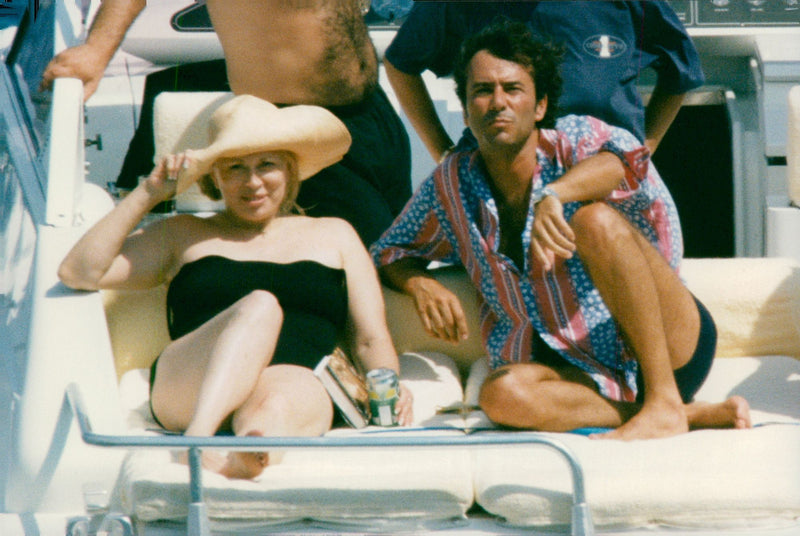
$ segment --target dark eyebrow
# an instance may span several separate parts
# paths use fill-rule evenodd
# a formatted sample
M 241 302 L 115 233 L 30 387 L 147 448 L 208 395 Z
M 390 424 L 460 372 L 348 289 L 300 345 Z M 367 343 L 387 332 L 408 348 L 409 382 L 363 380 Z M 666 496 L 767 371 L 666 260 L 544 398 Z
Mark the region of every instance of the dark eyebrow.
M 470 87 L 474 89 L 477 88 L 481 88 L 490 87 L 494 86 L 494 82 L 485 82 L 478 81 L 470 83 Z

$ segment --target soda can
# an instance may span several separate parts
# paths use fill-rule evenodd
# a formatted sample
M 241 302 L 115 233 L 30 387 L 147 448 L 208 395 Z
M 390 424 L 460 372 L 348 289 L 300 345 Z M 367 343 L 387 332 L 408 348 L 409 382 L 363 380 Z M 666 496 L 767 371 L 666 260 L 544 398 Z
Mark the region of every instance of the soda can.
M 396 405 L 399 399 L 399 382 L 397 374 L 391 369 L 385 368 L 370 370 L 366 375 L 368 394 L 369 392 L 370 407 L 372 418 L 372 423 L 381 426 L 394 426 L 398 424 L 397 417 L 395 411 Z

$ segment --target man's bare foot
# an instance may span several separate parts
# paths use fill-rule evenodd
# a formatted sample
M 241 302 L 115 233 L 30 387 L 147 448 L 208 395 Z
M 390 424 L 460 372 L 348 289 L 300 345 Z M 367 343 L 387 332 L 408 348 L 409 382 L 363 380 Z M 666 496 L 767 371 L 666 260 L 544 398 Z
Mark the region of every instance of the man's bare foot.
M 752 427 L 749 404 L 742 396 L 733 396 L 722 403 L 695 402 L 687 405 L 686 410 L 689 424 L 692 429 L 721 428 L 747 429 Z
M 639 412 L 618 428 L 606 433 L 589 435 L 593 439 L 616 439 L 628 441 L 639 439 L 648 439 L 668 437 L 688 432 L 689 428 L 686 413 L 682 405 L 677 405 L 665 403 L 644 404 Z

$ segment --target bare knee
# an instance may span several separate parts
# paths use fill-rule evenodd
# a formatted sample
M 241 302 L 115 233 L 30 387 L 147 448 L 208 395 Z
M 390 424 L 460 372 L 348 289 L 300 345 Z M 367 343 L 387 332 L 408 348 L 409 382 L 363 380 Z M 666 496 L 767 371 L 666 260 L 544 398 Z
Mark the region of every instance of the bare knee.
M 536 364 L 527 364 L 523 365 L 513 365 L 500 368 L 491 373 L 482 386 L 479 396 L 479 405 L 489 419 L 498 424 L 507 426 L 545 430 L 549 429 L 550 423 L 550 414 L 547 410 L 547 401 L 538 395 L 537 385 L 542 381 L 555 378 L 551 370 Z
M 258 311 L 276 309 L 280 310 L 280 305 L 275 295 L 268 291 L 258 289 L 252 291 L 240 299 L 236 304 L 237 308 L 247 311 L 251 309 Z
M 282 323 L 283 317 L 283 311 L 278 300 L 275 295 L 270 292 L 263 290 L 254 290 L 237 301 L 233 306 L 233 310 L 237 317 L 248 319 L 252 321 L 270 323 L 275 322 Z
M 576 244 L 579 250 L 592 250 L 602 247 L 612 246 L 619 239 L 629 240 L 633 239 L 630 228 L 620 214 L 603 202 L 596 202 L 584 206 L 577 210 L 573 216 L 570 223 L 576 235 Z
M 503 407 L 508 401 L 506 393 L 513 392 L 512 386 L 514 382 L 510 375 L 510 370 L 506 367 L 493 371 L 486 379 L 481 387 L 479 395 L 479 405 L 484 412 L 493 422 L 498 422 Z
M 580 208 L 573 216 L 570 222 L 576 237 L 575 241 L 577 252 L 581 259 L 590 266 L 595 262 L 606 264 L 618 257 L 619 249 L 637 244 L 633 228 L 627 223 L 618 212 L 603 202 L 595 202 Z

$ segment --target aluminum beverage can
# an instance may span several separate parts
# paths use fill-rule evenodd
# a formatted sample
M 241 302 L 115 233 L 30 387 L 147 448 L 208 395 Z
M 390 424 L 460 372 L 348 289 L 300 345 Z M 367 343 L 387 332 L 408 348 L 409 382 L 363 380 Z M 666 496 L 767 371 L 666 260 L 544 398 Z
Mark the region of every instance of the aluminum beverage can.
M 386 368 L 370 370 L 366 375 L 368 394 L 369 392 L 370 407 L 372 418 L 372 423 L 381 426 L 394 426 L 398 424 L 397 417 L 395 411 L 396 405 L 399 399 L 399 382 L 398 377 L 394 370 Z

